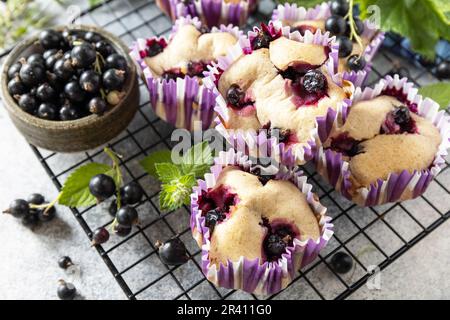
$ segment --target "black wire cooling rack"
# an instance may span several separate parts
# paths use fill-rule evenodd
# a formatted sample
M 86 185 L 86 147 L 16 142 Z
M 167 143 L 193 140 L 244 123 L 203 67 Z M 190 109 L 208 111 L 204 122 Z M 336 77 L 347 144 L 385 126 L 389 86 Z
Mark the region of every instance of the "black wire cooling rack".
M 95 246 L 98 252 L 129 299 L 344 299 L 365 284 L 375 271 L 384 269 L 450 217 L 450 172 L 447 159 L 445 168 L 431 184 L 426 194 L 411 201 L 366 208 L 360 208 L 340 196 L 316 174 L 311 165 L 306 165 L 304 169 L 324 205 L 326 205 L 335 225 L 335 235 L 316 261 L 301 270 L 297 278 L 283 292 L 267 297 L 255 296 L 244 292 L 214 287 L 202 274 L 200 264 L 200 251 L 191 236 L 189 225 L 189 208 L 184 207 L 174 212 L 162 212 L 158 205 L 159 183 L 144 172 L 139 166 L 138 161 L 155 150 L 171 148 L 170 136 L 173 129 L 153 114 L 145 85 L 140 81 L 141 100 L 139 111 L 126 131 L 107 145 L 122 156 L 121 167 L 125 177 L 125 182 L 138 181 L 146 191 L 145 198 L 138 206 L 141 225 L 125 238 L 114 236 L 104 246 Z M 81 12 L 81 22 L 96 24 L 119 36 L 125 43 L 130 44 L 137 38 L 169 34 L 172 24 L 156 6 L 153 0 L 127 1 L 109 0 Z M 413 65 L 412 60 L 407 60 L 392 54 L 401 50 L 401 39 L 388 35 L 391 45 L 382 49 L 375 59 L 374 68 L 369 84 L 388 74 L 400 72 L 409 76 L 410 80 L 419 86 L 436 80 L 429 69 Z M 103 147 L 87 152 L 72 154 L 62 154 L 50 152 L 30 146 L 59 191 L 67 176 L 78 167 L 92 161 L 103 162 L 108 161 L 102 151 Z M 164 241 L 178 234 L 186 245 L 191 258 L 186 264 L 176 267 L 165 266 L 159 259 L 154 244 L 157 240 Z M 107 212 L 108 203 L 82 210 L 72 209 L 74 215 L 89 238 L 96 228 L 109 225 L 113 219 Z M 345 251 L 355 260 L 353 271 L 343 275 L 336 273 L 330 266 L 330 258 L 338 251 Z M 269 0 L 263 0 L 257 12 L 249 20 L 246 30 L 262 21 L 268 21 L 275 4 Z

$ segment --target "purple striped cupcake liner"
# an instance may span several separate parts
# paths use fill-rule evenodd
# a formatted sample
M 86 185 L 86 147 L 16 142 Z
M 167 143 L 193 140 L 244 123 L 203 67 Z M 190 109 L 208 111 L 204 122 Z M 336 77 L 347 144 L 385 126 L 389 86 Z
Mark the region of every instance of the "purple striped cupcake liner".
M 230 49 L 229 54 L 225 57 L 219 58 L 217 63 L 213 64 L 209 71 L 209 76 L 204 79 L 205 86 L 212 89 L 217 94 L 215 110 L 219 116 L 215 119 L 215 128 L 235 149 L 251 156 L 266 157 L 270 157 L 284 165 L 288 166 L 292 166 L 305 163 L 313 158 L 315 153 L 316 147 L 321 144 L 322 139 L 326 139 L 325 132 L 329 133 L 334 121 L 339 121 L 339 117 L 346 115 L 348 107 L 351 103 L 351 99 L 345 99 L 340 105 L 336 106 L 337 111 L 330 107 L 327 111 L 325 115 L 316 119 L 323 126 L 320 128 L 316 127 L 311 130 L 310 139 L 300 147 L 293 148 L 278 142 L 276 137 L 267 137 L 267 130 L 233 130 L 226 128 L 226 123 L 229 118 L 229 109 L 224 98 L 219 92 L 217 88 L 217 83 L 223 72 L 235 61 L 245 54 L 251 54 L 251 40 L 257 35 L 259 28 L 255 27 L 254 30 L 249 32 L 247 38 L 241 38 L 240 42 Z M 274 34 L 278 33 L 292 40 L 313 44 L 318 44 L 330 47 L 329 58 L 326 65 L 328 73 L 334 82 L 341 86 L 344 84 L 349 87 L 348 91 L 353 92 L 353 83 L 343 80 L 341 76 L 336 73 L 338 60 L 338 46 L 334 43 L 330 37 L 328 31 L 324 34 L 319 30 L 313 34 L 307 31 L 303 37 L 298 33 L 290 33 L 290 27 L 282 27 L 280 23 L 274 22 L 270 22 L 268 27 Z
M 295 4 L 279 4 L 272 14 L 272 20 L 281 22 L 288 25 L 297 22 L 307 20 L 321 20 L 326 19 L 331 16 L 330 6 L 328 2 L 325 2 L 307 10 L 303 7 L 299 7 Z M 342 74 L 343 79 L 350 81 L 357 87 L 362 87 L 370 74 L 372 67 L 371 61 L 383 42 L 385 35 L 377 30 L 373 29 L 371 25 L 368 21 L 364 21 L 365 28 L 364 29 L 363 36 L 372 38 L 372 40 L 365 49 L 363 55 L 367 63 L 363 70 L 357 71 L 347 71 Z
M 253 12 L 258 7 L 259 0 L 243 0 L 236 3 L 222 0 L 193 0 L 189 1 L 173 0 L 157 0 L 156 2 L 160 9 L 173 20 L 183 17 L 191 16 L 192 17 L 198 17 L 203 23 L 209 27 L 218 26 L 222 24 L 232 24 L 238 26 L 243 26 L 247 21 L 249 13 Z
M 306 178 L 301 171 L 295 172 L 282 165 L 279 170 L 276 179 L 288 180 L 295 184 L 301 192 L 306 195 L 308 203 L 316 215 L 321 230 L 319 240 L 310 239 L 303 241 L 294 238 L 293 246 L 289 247 L 279 260 L 275 262 L 264 262 L 259 259 L 250 260 L 242 256 L 238 261 L 228 260 L 226 264 L 220 263 L 219 265 L 213 264 L 209 261 L 210 238 L 209 228 L 205 226 L 205 219 L 198 205 L 198 200 L 203 191 L 215 186 L 217 179 L 223 168 L 229 165 L 238 165 L 242 170 L 249 171 L 252 164 L 248 157 L 231 149 L 226 152 L 222 151 L 215 160 L 215 164 L 211 168 L 211 173 L 205 174 L 205 180 L 199 180 L 197 186 L 193 188 L 193 192 L 191 196 L 191 218 L 190 223 L 193 236 L 202 250 L 202 270 L 208 280 L 218 286 L 233 289 L 240 289 L 250 293 L 269 295 L 278 292 L 286 287 L 296 276 L 298 270 L 313 261 L 328 242 L 333 234 L 333 226 L 330 222 L 331 218 L 325 215 L 326 209 L 318 200 Z
M 404 170 L 400 172 L 392 172 L 385 180 L 379 179 L 369 186 L 352 190 L 351 174 L 348 161 L 344 160 L 341 153 L 321 147 L 317 149 L 315 159 L 317 171 L 338 191 L 348 199 L 361 206 L 371 206 L 400 201 L 416 198 L 424 193 L 432 180 L 441 170 L 445 162 L 445 157 L 450 146 L 450 118 L 443 110 L 439 111 L 439 104 L 428 98 L 424 98 L 418 94 L 418 89 L 406 78 L 401 78 L 397 74 L 393 77 L 387 76 L 372 87 L 356 88 L 352 104 L 360 101 L 369 100 L 381 95 L 386 90 L 395 90 L 402 93 L 405 97 L 411 110 L 416 111 L 418 115 L 427 119 L 439 130 L 442 140 L 437 151 L 433 162 L 427 170 L 415 170 L 411 172 Z M 346 122 L 334 123 L 337 127 Z
M 214 109 L 216 93 L 206 87 L 195 77 L 186 76 L 181 78 L 166 80 L 154 75 L 149 67 L 145 64 L 146 49 L 151 42 L 155 41 L 166 45 L 178 30 L 182 26 L 190 24 L 200 30 L 202 23 L 198 18 L 184 17 L 177 20 L 174 25 L 171 34 L 168 39 L 161 37 L 154 37 L 147 39 L 138 39 L 131 47 L 130 54 L 135 61 L 141 71 L 149 92 L 151 105 L 158 117 L 178 128 L 184 128 L 190 130 L 205 130 L 212 126 L 215 115 Z M 210 32 L 227 32 L 239 39 L 244 35 L 237 27 L 220 25 L 222 26 L 212 28 Z M 201 124 L 200 129 L 194 126 L 199 120 Z

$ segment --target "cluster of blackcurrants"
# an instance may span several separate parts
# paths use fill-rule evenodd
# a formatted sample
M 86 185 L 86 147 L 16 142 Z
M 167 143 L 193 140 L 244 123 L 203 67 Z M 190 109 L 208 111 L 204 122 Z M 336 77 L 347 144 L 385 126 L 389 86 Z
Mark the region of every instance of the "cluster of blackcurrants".
M 352 55 L 354 42 L 351 39 L 351 20 L 346 18 L 349 12 L 349 2 L 346 0 L 335 0 L 330 2 L 330 9 L 332 14 L 325 22 L 325 30 L 336 36 L 336 41 L 339 45 L 339 58 L 347 58 L 347 65 L 350 70 L 357 71 L 361 70 L 367 65 L 364 57 L 357 55 Z M 364 32 L 364 23 L 357 17 L 353 17 L 353 26 L 358 36 Z
M 43 119 L 67 121 L 74 120 L 93 114 L 102 114 L 108 109 L 108 105 L 117 105 L 123 96 L 122 90 L 125 82 L 128 69 L 127 61 L 124 56 L 118 54 L 111 44 L 100 35 L 94 32 L 87 32 L 80 30 L 65 30 L 61 32 L 53 30 L 44 30 L 39 37 L 39 43 L 42 48 L 41 53 L 34 53 L 21 59 L 8 68 L 8 90 L 11 96 L 15 99 L 22 110 Z
M 136 225 L 139 221 L 137 209 L 132 206 L 141 201 L 144 192 L 141 186 L 136 182 L 131 182 L 120 189 L 120 208 L 118 208 L 117 198 L 112 201 L 108 211 L 115 219 L 113 226 L 113 232 L 119 236 L 125 236 L 131 233 L 133 225 Z M 116 184 L 113 178 L 104 174 L 100 174 L 95 176 L 90 180 L 89 189 L 92 195 L 97 198 L 100 203 L 116 194 L 117 188 Z M 109 238 L 109 232 L 104 228 L 98 228 L 93 232 L 92 241 L 94 245 L 105 243 Z
M 27 200 L 21 199 L 17 199 L 11 202 L 8 209 L 4 210 L 3 213 L 11 214 L 14 217 L 20 219 L 23 225 L 32 229 L 37 226 L 41 222 L 47 222 L 53 219 L 56 214 L 56 210 L 54 206 L 47 207 L 44 205 L 46 202 L 45 198 L 41 194 L 35 193 L 29 196 Z M 38 208 L 32 208 L 35 206 L 43 206 Z

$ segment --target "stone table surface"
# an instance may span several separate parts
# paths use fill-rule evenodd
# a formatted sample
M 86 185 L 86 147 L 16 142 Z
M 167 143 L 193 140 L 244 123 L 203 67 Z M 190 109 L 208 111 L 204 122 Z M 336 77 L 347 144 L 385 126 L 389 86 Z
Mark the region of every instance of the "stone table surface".
M 69 210 L 59 206 L 57 219 L 32 231 L 22 226 L 18 221 L 7 215 L 0 216 L 0 299 L 56 299 L 56 287 L 58 279 L 66 279 L 70 278 L 57 266 L 58 257 L 69 255 L 81 269 L 81 276 L 73 280 L 80 294 L 79 299 L 126 299 L 125 295 L 96 251 L 91 247 L 87 237 Z M 380 290 L 374 290 L 364 286 L 355 292 L 349 299 L 450 299 L 450 279 L 447 274 L 450 263 L 450 221 L 447 221 L 380 273 L 381 285 Z M 33 192 L 40 192 L 50 199 L 57 195 L 57 191 L 50 179 L 28 145 L 11 123 L 4 108 L 0 106 L 0 209 L 6 208 L 12 199 L 24 197 Z M 450 195 L 431 188 L 427 193 L 435 203 L 439 203 L 440 210 L 444 212 L 450 209 Z M 299 281 L 299 289 L 293 288 L 277 297 L 287 299 L 297 297 L 298 291 L 305 290 L 304 294 L 299 294 L 303 298 L 318 298 L 309 288 L 303 287 Z M 440 180 L 448 189 L 450 184 L 450 175 L 448 169 Z M 123 251 L 121 258 L 125 265 L 134 261 Z M 238 292 L 230 298 L 243 299 L 249 296 Z M 417 202 L 405 202 L 404 207 L 415 207 Z M 324 287 L 330 286 L 319 272 L 318 279 L 324 282 Z M 378 61 L 378 66 L 389 65 L 382 61 Z M 153 271 L 144 269 L 139 271 L 144 274 Z M 64 156 L 60 161 L 69 159 Z

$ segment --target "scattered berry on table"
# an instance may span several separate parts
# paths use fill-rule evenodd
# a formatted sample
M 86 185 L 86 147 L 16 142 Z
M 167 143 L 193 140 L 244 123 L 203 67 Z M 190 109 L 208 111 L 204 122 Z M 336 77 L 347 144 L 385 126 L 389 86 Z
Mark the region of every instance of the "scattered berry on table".
M 109 214 L 113 217 L 115 217 L 118 209 L 117 208 L 117 200 L 113 200 L 110 204 L 109 208 L 108 209 Z
M 130 227 L 135 224 L 139 222 L 138 214 L 135 208 L 130 206 L 125 205 L 127 206 L 122 206 L 117 212 L 116 217 L 116 221 L 121 225 L 126 227 Z
M 52 220 L 53 220 L 56 215 L 56 211 L 55 207 L 51 206 L 53 207 L 46 209 L 37 209 L 37 214 L 39 221 L 44 222 L 48 222 Z
M 30 211 L 30 213 L 22 217 L 21 220 L 22 224 L 27 227 L 31 229 L 32 229 L 38 224 L 39 220 L 39 219 L 36 212 L 32 211 Z
M 58 261 L 58 266 L 63 269 L 67 269 L 69 267 L 73 265 L 73 263 L 70 257 L 68 256 L 62 256 Z
M 108 241 L 110 236 L 109 232 L 103 227 L 101 227 L 94 230 L 92 237 L 92 245 L 97 245 L 102 244 Z
M 353 260 L 351 256 L 344 252 L 340 251 L 340 252 L 335 253 L 331 259 L 330 264 L 334 271 L 338 273 L 343 274 L 348 272 L 352 269 L 353 265 Z
M 113 230 L 114 234 L 121 237 L 124 237 L 128 235 L 132 232 L 132 227 L 129 227 L 118 224 L 116 224 L 115 226 L 114 224 Z
M 38 193 L 34 193 L 30 195 L 29 195 L 27 199 L 27 200 L 29 204 L 40 205 L 44 203 L 45 201 L 45 200 L 44 196 Z
M 22 199 L 17 199 L 13 201 L 12 201 L 8 209 L 3 211 L 3 213 L 7 213 L 12 215 L 13 217 L 20 218 L 29 215 L 30 211 L 29 203 L 26 201 Z
M 104 200 L 110 197 L 114 194 L 116 190 L 116 186 L 114 180 L 109 176 L 104 174 L 100 174 L 95 176 L 90 180 L 89 187 L 91 194 L 99 200 Z
M 180 265 L 186 263 L 189 259 L 186 248 L 184 244 L 179 238 L 174 238 L 169 240 L 162 244 L 157 242 L 156 246 L 158 247 L 158 252 L 161 259 L 164 264 L 172 266 Z
M 58 297 L 62 300 L 73 300 L 75 297 L 77 292 L 75 286 L 71 283 L 66 282 L 63 280 L 59 280 L 57 291 L 57 293 Z

